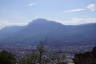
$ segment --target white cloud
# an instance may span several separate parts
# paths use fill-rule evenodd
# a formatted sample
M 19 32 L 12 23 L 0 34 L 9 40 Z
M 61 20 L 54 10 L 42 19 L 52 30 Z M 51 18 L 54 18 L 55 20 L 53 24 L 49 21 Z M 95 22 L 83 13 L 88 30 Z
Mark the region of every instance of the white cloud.
M 78 23 L 82 24 L 85 23 L 96 23 L 96 18 L 72 18 L 72 21 Z
M 63 12 L 78 12 L 86 10 L 84 9 L 75 9 L 71 10 L 66 10 Z
M 89 4 L 86 8 L 92 11 L 96 11 L 96 4 Z
M 93 3 L 88 5 L 84 8 L 76 9 L 68 10 L 63 11 L 65 12 L 79 12 L 89 10 L 93 12 L 96 11 L 96 3 Z
M 4 20 L 0 20 L 0 28 L 7 26 L 13 26 L 15 25 L 20 26 L 28 24 L 23 22 L 22 23 L 20 22 L 11 22 Z
M 64 21 L 61 23 L 68 25 L 74 25 L 83 24 L 92 23 L 96 23 L 96 18 L 72 18 L 72 19 Z
M 28 6 L 32 7 L 33 6 L 37 4 L 35 3 L 29 3 Z

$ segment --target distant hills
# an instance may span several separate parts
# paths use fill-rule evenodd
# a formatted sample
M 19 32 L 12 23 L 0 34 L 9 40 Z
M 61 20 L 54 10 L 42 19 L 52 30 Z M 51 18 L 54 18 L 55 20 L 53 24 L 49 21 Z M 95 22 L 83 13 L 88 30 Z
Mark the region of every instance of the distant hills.
M 44 19 L 37 19 L 35 20 L 34 20 L 31 22 L 26 26 L 16 26 L 6 27 L 0 30 L 0 44 L 24 44 L 28 45 L 26 44 L 30 45 L 29 44 L 33 45 L 37 44 L 41 41 L 44 41 L 45 44 L 51 46 L 53 45 L 54 46 L 74 45 L 72 46 L 77 45 L 96 45 L 96 23 L 91 24 L 75 25 L 76 26 L 70 25 L 65 25 L 58 23 L 57 22 Z

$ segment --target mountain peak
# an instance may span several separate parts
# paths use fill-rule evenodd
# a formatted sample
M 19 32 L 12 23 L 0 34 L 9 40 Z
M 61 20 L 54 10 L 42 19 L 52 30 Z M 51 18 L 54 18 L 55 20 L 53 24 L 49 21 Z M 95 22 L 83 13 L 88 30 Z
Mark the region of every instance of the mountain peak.
M 49 22 L 49 21 L 45 19 L 39 18 L 40 19 L 36 19 L 29 23 L 29 27 L 31 25 L 35 25 L 45 23 Z
M 60 23 L 53 21 L 40 18 L 38 19 L 33 20 L 31 23 L 30 22 L 28 26 L 34 27 L 32 26 L 37 27 L 64 27 L 64 25 Z
M 48 20 L 41 18 L 39 18 L 32 21 L 35 21 L 33 22 L 38 21 L 42 21 L 40 22 L 44 21 L 44 22 Z
M 42 22 L 40 23 L 44 22 L 48 22 L 50 21 L 42 18 L 39 18 L 34 20 L 33 19 L 32 23 L 39 23 Z

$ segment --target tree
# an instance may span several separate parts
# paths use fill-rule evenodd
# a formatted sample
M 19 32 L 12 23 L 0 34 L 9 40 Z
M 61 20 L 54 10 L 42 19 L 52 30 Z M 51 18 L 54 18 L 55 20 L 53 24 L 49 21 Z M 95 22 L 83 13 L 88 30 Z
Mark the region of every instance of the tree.
M 38 64 L 36 63 L 42 64 L 43 59 L 44 61 L 43 54 L 44 50 L 45 52 L 43 44 L 39 43 L 41 44 L 38 44 L 35 51 L 31 51 L 33 52 L 23 57 L 19 62 L 19 64 Z
M 0 52 L 0 64 L 16 64 L 16 59 L 14 55 L 13 55 L 9 52 L 3 50 L 3 51 Z
M 94 47 L 92 51 L 83 53 L 75 54 L 75 56 L 73 60 L 75 64 L 96 64 L 96 47 Z
M 39 59 L 38 60 L 39 64 L 42 64 L 42 58 L 44 52 L 45 52 L 44 48 L 45 50 L 43 43 L 41 41 L 40 43 L 37 47 L 37 50 L 39 54 Z

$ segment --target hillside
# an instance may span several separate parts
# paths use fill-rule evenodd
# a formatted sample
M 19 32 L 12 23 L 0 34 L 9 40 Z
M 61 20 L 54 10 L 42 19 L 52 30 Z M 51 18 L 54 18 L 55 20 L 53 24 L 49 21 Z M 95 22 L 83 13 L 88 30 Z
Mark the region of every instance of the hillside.
M 5 35 L 0 36 L 1 40 L 0 41 L 1 44 L 5 44 L 6 43 L 11 44 L 15 43 L 14 44 L 20 43 L 18 44 L 27 44 L 25 45 L 30 44 L 34 45 L 38 44 L 38 42 L 46 40 L 45 44 L 50 45 L 48 46 L 55 45 L 53 46 L 60 45 L 58 46 L 71 45 L 85 45 L 89 44 L 87 45 L 93 44 L 91 45 L 96 45 L 96 33 L 95 35 L 96 31 L 96 26 L 95 22 L 94 24 L 86 24 L 73 26 L 71 25 L 65 25 L 58 23 L 57 22 L 44 19 L 38 19 L 34 20 L 31 22 L 26 26 L 18 27 L 19 26 L 15 27 L 11 27 L 6 29 L 5 28 L 1 30 L 0 31 L 1 34 L 7 34 Z M 3 38 L 1 37 L 4 36 Z M 3 30 L 3 33 L 2 32 Z

